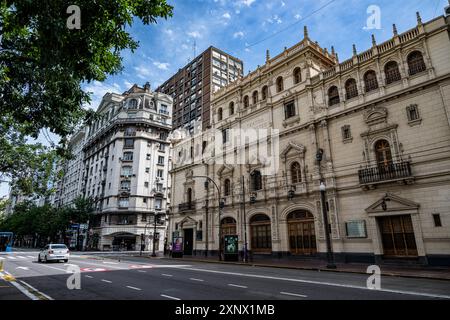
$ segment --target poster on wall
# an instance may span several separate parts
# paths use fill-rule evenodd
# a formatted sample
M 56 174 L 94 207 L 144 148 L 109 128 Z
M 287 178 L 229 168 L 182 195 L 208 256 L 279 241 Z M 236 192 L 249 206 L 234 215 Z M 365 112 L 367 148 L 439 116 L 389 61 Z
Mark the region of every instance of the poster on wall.
M 183 238 L 181 237 L 175 237 L 173 240 L 173 247 L 172 252 L 175 253 L 182 253 L 183 251 Z
M 224 236 L 224 253 L 225 261 L 237 261 L 239 260 L 238 249 L 238 236 L 236 235 L 226 235 L 228 236 Z

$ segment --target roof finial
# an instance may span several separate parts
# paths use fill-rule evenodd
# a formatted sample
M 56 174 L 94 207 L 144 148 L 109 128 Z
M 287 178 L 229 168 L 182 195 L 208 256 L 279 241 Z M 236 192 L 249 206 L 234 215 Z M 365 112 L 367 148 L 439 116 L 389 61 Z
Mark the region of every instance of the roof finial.
M 393 24 L 393 32 L 394 36 L 398 36 L 398 31 L 396 25 L 397 24 Z
M 267 63 L 270 59 L 270 52 L 267 48 L 266 53 L 266 61 Z
M 374 46 L 378 45 L 376 43 L 375 35 L 373 34 L 371 35 L 372 41 L 372 45 Z
M 353 55 L 356 56 L 357 55 L 357 51 L 356 46 L 357 45 L 353 44 Z
M 334 46 L 331 46 L 331 53 L 334 57 L 336 54 Z
M 304 39 L 309 39 L 308 27 L 306 26 L 304 26 Z
M 418 25 L 422 25 L 422 20 L 419 12 L 416 12 L 417 19 L 417 23 Z
M 337 62 L 339 62 L 339 58 L 338 53 L 335 53 L 335 57 Z

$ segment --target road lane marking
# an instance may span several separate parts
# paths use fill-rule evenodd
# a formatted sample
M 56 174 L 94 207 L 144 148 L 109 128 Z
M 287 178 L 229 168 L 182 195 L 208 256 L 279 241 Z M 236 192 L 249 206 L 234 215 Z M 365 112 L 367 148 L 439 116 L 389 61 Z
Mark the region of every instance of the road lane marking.
M 445 295 L 428 293 L 408 291 L 399 290 L 391 289 L 386 289 L 374 290 L 366 287 L 360 286 L 343 284 L 327 282 L 323 282 L 311 280 L 296 279 L 279 277 L 259 275 L 255 274 L 248 274 L 242 273 L 213 270 L 202 269 L 196 268 L 185 268 L 183 269 L 194 271 L 222 274 L 238 276 L 245 277 L 265 279 L 285 281 L 312 284 L 328 286 L 356 289 L 360 290 L 391 293 L 408 295 L 430 297 L 435 298 L 450 299 L 450 295 Z
M 112 283 L 112 281 L 107 280 L 103 279 L 100 281 L 107 283 Z
M 130 286 L 126 286 L 127 288 L 139 291 L 143 290 L 142 289 Z
M 189 279 L 193 281 L 204 282 L 204 280 L 195 278 L 191 278 Z
M 173 277 L 173 275 L 167 274 L 162 274 L 162 276 L 169 277 Z
M 20 266 L 15 269 L 18 269 L 27 270 L 28 272 L 29 268 L 27 267 Z
M 280 292 L 280 294 L 284 295 L 293 296 L 305 298 L 307 298 L 307 296 L 305 295 L 298 294 L 286 292 Z
M 0 257 L 0 260 L 5 260 L 5 258 L 4 257 Z
M 65 273 L 66 273 L 66 269 L 62 269 L 60 268 L 54 267 L 44 264 L 40 264 L 38 265 L 53 269 L 57 270 L 62 271 Z
M 102 263 L 107 264 L 111 264 L 116 265 L 120 263 L 114 262 L 105 261 Z
M 55 300 L 49 296 L 46 294 L 45 294 L 29 284 L 27 282 L 20 280 L 21 283 L 29 287 L 29 288 L 33 290 L 44 297 L 49 300 Z
M 90 265 L 102 267 L 105 267 L 104 264 L 95 263 L 91 262 L 83 261 L 79 260 L 81 261 L 77 261 L 77 263 L 85 264 Z M 127 270 L 127 268 L 112 266 L 107 266 L 110 268 L 121 270 Z
M 249 287 L 245 286 L 232 284 L 228 284 L 228 286 L 240 288 L 246 289 Z
M 146 273 L 146 271 L 144 270 L 136 270 L 141 273 Z
M 31 255 L 27 256 L 29 258 L 36 258 L 33 256 L 29 256 Z
M 92 279 L 93 277 L 89 275 L 85 275 L 86 278 L 88 278 Z
M 18 259 L 12 256 L 7 256 L 8 259 L 12 260 L 16 260 Z
M 180 300 L 182 299 L 178 298 L 162 294 L 161 293 L 161 297 L 163 297 L 174 300 Z
M 22 259 L 26 259 L 26 257 L 24 256 L 17 256 L 17 257 Z

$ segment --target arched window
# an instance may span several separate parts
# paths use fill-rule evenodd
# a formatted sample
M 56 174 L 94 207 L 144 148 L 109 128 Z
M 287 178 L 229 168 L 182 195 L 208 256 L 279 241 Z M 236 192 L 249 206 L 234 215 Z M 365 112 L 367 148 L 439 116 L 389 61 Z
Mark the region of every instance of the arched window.
M 288 228 L 289 243 L 289 247 L 291 254 L 296 255 L 312 255 L 316 254 L 317 250 L 315 231 L 314 216 L 310 212 L 302 210 L 298 210 L 290 213 L 287 218 Z
M 291 175 L 292 183 L 295 184 L 302 182 L 301 171 L 301 167 L 299 163 L 298 162 L 294 162 L 291 166 Z
M 223 112 L 222 108 L 219 108 L 218 111 L 218 121 L 222 121 L 223 119 Z
M 378 84 L 377 77 L 375 71 L 371 70 L 370 70 L 364 75 L 365 91 L 368 92 L 375 90 L 378 88 Z
M 376 157 L 378 166 L 381 168 L 385 168 L 392 164 L 392 154 L 389 142 L 385 140 L 380 140 L 376 142 L 375 147 Z
M 270 253 L 272 246 L 271 227 L 271 223 L 270 219 L 267 215 L 261 214 L 253 216 L 250 220 L 251 248 L 252 252 L 261 253 Z
M 293 72 L 294 84 L 297 84 L 301 82 L 301 70 L 298 66 L 297 68 L 295 68 Z
M 229 107 L 229 114 L 232 115 L 234 114 L 234 102 L 230 102 Z
M 268 87 L 266 86 L 265 85 L 262 89 L 262 100 L 265 101 L 267 99 L 268 95 Z
M 277 91 L 278 93 L 283 91 L 284 89 L 284 84 L 283 79 L 280 75 L 280 77 L 278 77 L 276 81 L 276 85 Z
M 397 62 L 393 61 L 389 61 L 385 66 L 385 72 L 386 80 L 386 84 L 390 84 L 401 80 L 401 76 L 399 70 L 399 68 Z
M 224 182 L 224 196 L 230 196 L 231 192 L 231 184 L 230 179 L 226 179 Z
M 258 91 L 254 91 L 252 95 L 252 101 L 253 105 L 256 105 L 258 102 Z
M 252 191 L 257 191 L 262 190 L 262 176 L 260 172 L 261 171 L 256 170 L 251 173 L 251 187 Z
M 351 78 L 352 79 L 348 79 L 345 84 L 346 95 L 346 99 L 348 100 L 358 96 L 358 91 L 357 84 L 355 79 Z
M 236 221 L 234 218 L 230 217 L 225 217 L 227 218 L 222 219 L 221 224 L 221 229 L 222 237 L 224 237 L 226 235 L 236 235 Z
M 409 55 L 407 59 L 409 71 L 409 75 L 413 75 L 417 74 L 426 70 L 426 66 L 423 57 L 422 53 L 418 51 L 414 51 Z
M 328 91 L 329 102 L 329 106 L 332 106 L 340 103 L 340 100 L 338 88 L 336 86 L 332 86 Z
M 244 96 L 244 108 L 248 108 L 249 106 L 249 98 L 246 94 L 246 96 Z

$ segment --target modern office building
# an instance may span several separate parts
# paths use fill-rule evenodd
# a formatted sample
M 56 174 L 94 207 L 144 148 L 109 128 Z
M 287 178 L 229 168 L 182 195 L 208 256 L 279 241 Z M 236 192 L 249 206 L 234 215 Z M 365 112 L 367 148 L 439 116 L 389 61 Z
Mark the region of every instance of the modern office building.
M 331 248 L 339 261 L 379 263 L 398 261 L 421 264 L 450 266 L 450 16 L 440 16 L 424 24 L 417 13 L 417 25 L 401 34 L 394 25 L 392 38 L 378 44 L 373 36 L 372 47 L 360 53 L 355 49 L 351 58 L 340 63 L 333 50 L 326 50 L 310 39 L 306 27 L 302 41 L 272 58 L 268 54 L 265 65 L 215 93 L 211 103 L 213 132 L 176 143 L 174 147 L 174 163 L 172 171 L 172 193 L 173 217 L 170 221 L 170 231 L 185 239 L 184 250 L 189 254 L 217 254 L 222 235 L 238 235 L 240 251 L 246 246 L 252 255 L 283 257 L 325 257 L 327 252 L 326 233 L 331 237 Z M 245 140 L 248 133 L 261 134 L 268 129 L 268 135 L 259 140 Z M 211 183 L 205 185 L 206 177 L 213 179 L 219 190 Z
M 210 109 L 211 95 L 223 87 L 235 81 L 243 75 L 243 65 L 242 61 L 214 47 L 210 47 L 199 55 L 155 90 L 171 96 L 174 102 L 173 109 L 173 129 L 183 128 L 188 130 L 192 133 L 195 126 L 201 125 L 204 130 L 210 126 Z

